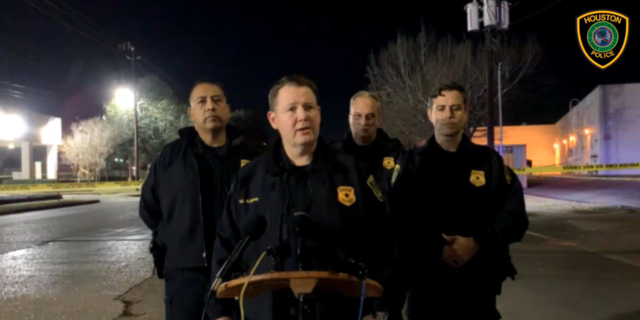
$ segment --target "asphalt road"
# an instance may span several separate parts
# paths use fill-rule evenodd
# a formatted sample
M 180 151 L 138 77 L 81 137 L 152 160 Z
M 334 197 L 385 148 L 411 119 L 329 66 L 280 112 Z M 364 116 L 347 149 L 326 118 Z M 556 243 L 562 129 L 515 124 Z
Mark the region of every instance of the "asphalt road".
M 598 179 L 558 178 L 529 177 L 527 194 L 535 195 L 566 200 L 624 206 L 640 208 L 640 181 L 629 181 Z
M 116 198 L 102 197 L 103 202 L 98 204 L 10 215 L 0 217 L 0 319 L 85 319 L 114 319 L 123 312 L 123 304 L 113 299 L 151 275 L 151 262 L 147 253 L 149 234 L 137 216 L 137 200 L 133 198 Z
M 137 217 L 135 199 L 125 198 L 117 201 L 104 200 L 100 204 L 5 216 L 0 218 L 0 319 L 68 319 L 72 320 L 115 319 L 122 315 L 123 303 L 114 300 L 150 276 L 152 264 L 147 253 L 148 233 Z M 513 247 L 512 254 L 520 274 L 515 282 L 507 281 L 498 305 L 505 319 L 534 320 L 640 320 L 640 232 L 640 214 L 556 214 L 551 211 L 530 210 L 532 214 L 530 232 L 522 242 Z M 147 300 L 151 310 L 162 310 L 161 286 L 156 283 L 151 293 L 137 299 Z M 136 319 L 155 319 L 142 316 Z

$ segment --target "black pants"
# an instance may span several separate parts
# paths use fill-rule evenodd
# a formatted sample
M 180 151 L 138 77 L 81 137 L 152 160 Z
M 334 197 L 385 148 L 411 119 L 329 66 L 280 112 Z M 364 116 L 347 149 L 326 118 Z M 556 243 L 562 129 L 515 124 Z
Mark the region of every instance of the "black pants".
M 210 272 L 210 268 L 201 268 L 175 269 L 165 270 L 165 293 L 164 297 L 165 307 L 165 320 L 200 320 L 205 306 L 206 296 L 209 290 Z
M 483 281 L 473 281 L 469 279 L 451 278 L 447 281 L 446 278 L 429 283 L 425 283 L 421 286 L 413 289 L 408 293 L 406 314 L 408 320 L 432 319 L 435 320 L 443 319 L 450 320 L 500 320 L 501 316 L 496 307 L 497 294 L 496 285 Z
M 443 293 L 431 291 L 414 291 L 409 293 L 407 302 L 406 315 L 406 320 L 419 320 L 423 319 L 444 320 L 498 320 L 502 317 L 496 307 L 496 295 L 472 296 L 459 296 L 453 295 L 446 297 L 437 297 Z

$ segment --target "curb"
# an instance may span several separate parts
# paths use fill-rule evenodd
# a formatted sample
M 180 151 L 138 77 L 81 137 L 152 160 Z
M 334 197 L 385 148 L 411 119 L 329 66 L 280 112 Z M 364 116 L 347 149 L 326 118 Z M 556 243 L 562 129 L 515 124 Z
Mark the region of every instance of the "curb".
M 46 206 L 35 208 L 24 208 L 12 210 L 8 211 L 0 212 L 0 216 L 13 214 L 30 212 L 34 211 L 38 211 L 69 207 L 99 203 L 101 201 L 97 199 L 95 200 L 78 201 L 70 202 L 61 202 L 56 204 L 52 204 L 48 206 Z
M 4 199 L 0 198 L 0 205 L 6 205 L 24 203 L 42 201 L 60 200 L 64 198 L 61 195 L 56 193 L 57 194 L 44 194 L 40 196 L 24 195 L 20 198 L 19 195 L 13 199 Z

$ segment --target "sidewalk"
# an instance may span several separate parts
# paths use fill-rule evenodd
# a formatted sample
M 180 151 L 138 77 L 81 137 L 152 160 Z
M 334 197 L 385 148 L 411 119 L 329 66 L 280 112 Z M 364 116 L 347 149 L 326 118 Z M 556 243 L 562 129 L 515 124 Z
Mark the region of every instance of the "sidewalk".
M 527 209 L 530 215 L 530 226 L 527 234 L 552 241 L 565 241 L 586 251 L 628 264 L 640 267 L 640 214 L 640 209 L 599 204 L 576 203 L 568 201 L 549 199 L 528 195 L 526 195 Z
M 530 195 L 526 195 L 527 209 L 530 215 L 530 226 L 528 235 L 539 239 L 544 242 L 573 246 L 623 263 L 640 267 L 640 231 L 640 214 L 634 210 L 606 205 L 580 203 L 544 198 Z M 164 283 L 156 278 L 149 278 L 116 299 L 122 302 L 124 307 L 124 313 L 116 319 L 163 320 L 164 313 L 163 298 Z

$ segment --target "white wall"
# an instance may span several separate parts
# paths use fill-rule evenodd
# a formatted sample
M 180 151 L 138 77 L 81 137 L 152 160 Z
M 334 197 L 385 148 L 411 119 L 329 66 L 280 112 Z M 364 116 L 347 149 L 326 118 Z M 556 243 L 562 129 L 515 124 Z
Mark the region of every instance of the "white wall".
M 633 83 L 629 84 L 611 85 L 602 86 L 602 108 L 603 146 L 602 163 L 612 164 L 621 163 L 640 162 L 640 83 Z M 602 172 L 602 174 L 615 174 L 619 175 L 640 174 L 640 170 L 637 169 L 633 170 L 623 170 Z
M 601 134 L 600 126 L 601 120 L 600 114 L 601 94 L 601 85 L 590 93 L 575 106 L 561 119 L 555 124 L 558 128 L 561 163 L 571 165 L 597 164 L 601 163 L 600 149 Z M 585 133 L 587 129 L 589 133 Z

